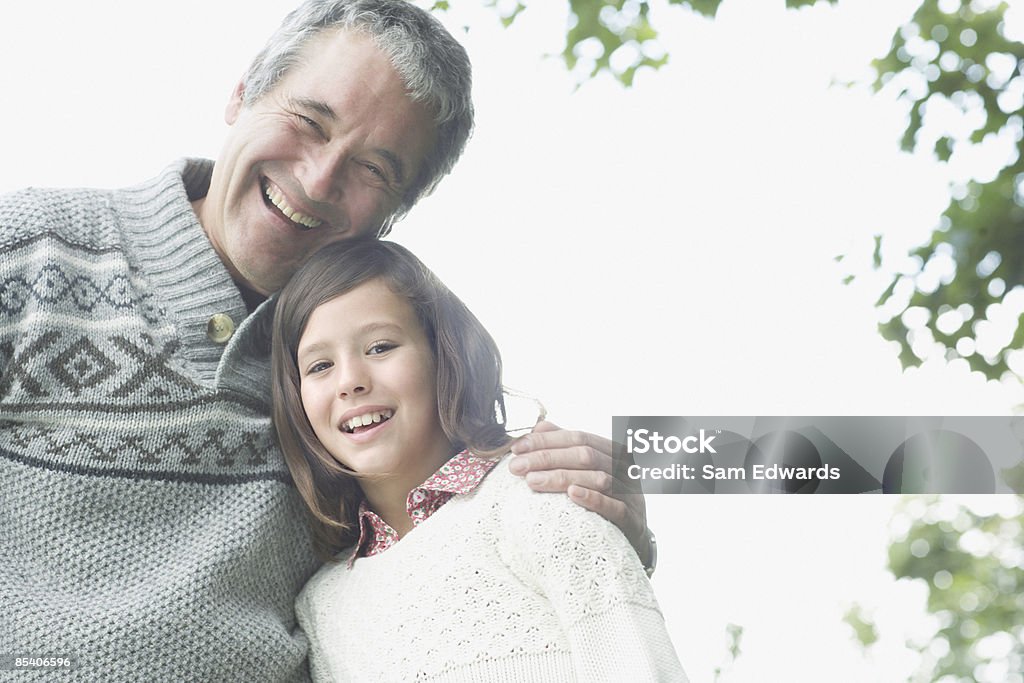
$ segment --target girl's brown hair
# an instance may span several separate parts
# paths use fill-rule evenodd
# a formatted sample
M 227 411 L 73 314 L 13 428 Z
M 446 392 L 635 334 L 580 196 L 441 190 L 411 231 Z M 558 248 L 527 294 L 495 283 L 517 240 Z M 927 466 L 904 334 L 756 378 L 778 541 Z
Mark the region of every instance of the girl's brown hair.
M 357 511 L 362 495 L 353 472 L 336 461 L 317 439 L 306 416 L 301 398 L 297 348 L 311 315 L 318 306 L 378 277 L 410 303 L 431 345 L 436 363 L 437 405 L 441 426 L 453 445 L 453 453 L 466 449 L 482 455 L 494 455 L 505 451 L 510 439 L 506 430 L 500 354 L 493 339 L 467 307 L 410 251 L 392 242 L 362 239 L 333 243 L 318 251 L 303 265 L 279 294 L 273 326 L 272 364 L 273 420 L 286 463 L 310 514 L 315 547 L 326 560 L 358 538 Z

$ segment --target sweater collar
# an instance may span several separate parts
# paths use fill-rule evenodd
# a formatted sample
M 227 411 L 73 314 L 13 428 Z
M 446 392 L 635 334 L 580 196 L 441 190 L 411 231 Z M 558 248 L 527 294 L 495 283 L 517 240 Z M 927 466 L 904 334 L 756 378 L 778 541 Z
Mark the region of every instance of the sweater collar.
M 195 375 L 215 386 L 248 395 L 262 404 L 267 400 L 269 344 L 267 320 L 272 313 L 272 302 L 265 302 L 250 315 L 240 292 L 200 224 L 191 202 L 207 195 L 214 162 L 204 159 L 181 159 L 170 165 L 153 180 L 114 193 L 114 201 L 139 277 L 144 280 L 157 308 L 156 318 L 173 327 L 171 336 L 181 341 L 180 355 L 187 359 Z M 214 315 L 229 316 L 235 327 L 235 333 L 226 345 L 208 339 L 208 324 Z M 240 358 L 252 359 L 257 362 L 238 363 Z

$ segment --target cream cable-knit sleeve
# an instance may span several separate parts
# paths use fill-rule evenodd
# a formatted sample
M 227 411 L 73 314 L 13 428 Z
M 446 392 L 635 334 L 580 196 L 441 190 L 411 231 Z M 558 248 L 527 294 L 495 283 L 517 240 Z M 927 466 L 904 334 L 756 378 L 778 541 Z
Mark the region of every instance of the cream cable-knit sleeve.
M 512 499 L 502 506 L 504 535 L 499 552 L 523 581 L 547 597 L 556 612 L 569 640 L 577 679 L 581 681 L 687 681 L 672 644 L 650 583 L 637 556 L 621 532 L 605 519 L 572 503 L 565 495 L 536 493 L 523 486 L 509 490 Z
M 331 683 L 335 678 L 323 657 L 324 648 L 319 638 L 322 627 L 317 621 L 318 612 L 312 607 L 312 590 L 303 590 L 298 597 L 295 607 L 298 629 L 302 631 L 306 638 L 308 646 L 308 663 L 310 675 L 313 683 Z M 318 574 L 310 583 L 322 575 Z

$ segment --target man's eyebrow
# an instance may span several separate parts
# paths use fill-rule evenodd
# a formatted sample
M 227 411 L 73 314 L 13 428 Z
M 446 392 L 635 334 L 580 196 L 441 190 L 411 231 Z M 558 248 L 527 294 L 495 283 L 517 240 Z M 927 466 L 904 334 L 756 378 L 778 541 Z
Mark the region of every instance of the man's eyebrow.
M 296 97 L 291 99 L 292 105 L 301 108 L 307 109 L 319 114 L 333 122 L 337 120 L 337 116 L 333 109 L 324 101 L 305 97 Z

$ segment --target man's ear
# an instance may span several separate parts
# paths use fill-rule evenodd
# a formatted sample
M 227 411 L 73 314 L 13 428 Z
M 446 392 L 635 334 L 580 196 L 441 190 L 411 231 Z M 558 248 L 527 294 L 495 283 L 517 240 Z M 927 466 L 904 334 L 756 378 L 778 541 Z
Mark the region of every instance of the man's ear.
M 233 125 L 237 119 L 243 106 L 244 85 L 241 79 L 235 87 L 228 102 L 225 112 L 225 120 L 228 125 Z

